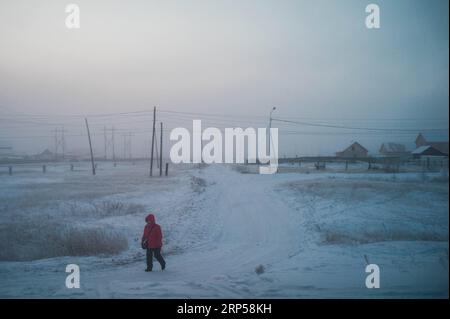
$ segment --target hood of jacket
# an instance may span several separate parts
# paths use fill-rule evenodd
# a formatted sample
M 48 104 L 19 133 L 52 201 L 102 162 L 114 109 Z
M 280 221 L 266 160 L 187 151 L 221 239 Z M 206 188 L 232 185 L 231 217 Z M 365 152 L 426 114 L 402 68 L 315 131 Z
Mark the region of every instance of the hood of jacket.
M 149 214 L 145 219 L 146 222 L 149 223 L 154 224 L 156 223 L 155 216 L 153 214 Z

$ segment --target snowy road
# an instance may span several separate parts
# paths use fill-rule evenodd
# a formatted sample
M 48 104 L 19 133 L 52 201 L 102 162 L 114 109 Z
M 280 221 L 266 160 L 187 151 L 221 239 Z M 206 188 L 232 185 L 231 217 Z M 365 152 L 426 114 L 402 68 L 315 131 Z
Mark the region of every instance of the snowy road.
M 367 176 L 354 176 L 349 180 L 337 180 L 333 174 L 279 174 L 271 176 L 241 173 L 229 167 L 216 165 L 188 171 L 170 182 L 172 186 L 150 183 L 145 179 L 129 178 L 136 187 L 131 191 L 113 196 L 148 207 L 155 212 L 166 236 L 164 252 L 168 268 L 162 273 L 156 263 L 153 273 L 146 273 L 143 253 L 137 240 L 141 234 L 145 212 L 134 215 L 112 217 L 98 221 L 99 225 L 113 225 L 128 232 L 130 249 L 113 257 L 60 257 L 20 262 L 0 262 L 0 296 L 8 297 L 171 298 L 271 297 L 276 298 L 379 297 L 448 297 L 448 225 L 448 214 L 448 184 L 433 184 L 427 188 L 425 201 L 436 204 L 422 206 L 414 201 L 417 196 L 416 184 L 379 181 L 367 182 Z M 364 285 L 366 276 L 364 255 L 381 267 L 381 289 L 369 290 Z M 64 286 L 66 275 L 64 266 L 70 263 L 80 264 L 81 273 L 81 289 L 68 289 Z M 377 224 L 381 219 L 383 232 L 381 236 L 368 226 Z M 265 269 L 259 275 L 254 271 L 259 265 Z M 379 188 L 374 198 L 374 186 Z M 353 198 L 356 191 L 360 199 Z

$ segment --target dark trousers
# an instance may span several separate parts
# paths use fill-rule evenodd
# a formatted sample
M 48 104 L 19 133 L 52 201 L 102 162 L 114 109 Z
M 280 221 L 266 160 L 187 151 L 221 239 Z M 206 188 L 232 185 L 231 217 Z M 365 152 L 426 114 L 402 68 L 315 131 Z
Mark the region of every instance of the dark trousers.
M 147 268 L 147 269 L 152 270 L 153 266 L 153 254 L 154 256 L 160 264 L 163 270 L 165 267 L 165 261 L 162 256 L 161 253 L 161 248 L 147 248 L 146 252 Z

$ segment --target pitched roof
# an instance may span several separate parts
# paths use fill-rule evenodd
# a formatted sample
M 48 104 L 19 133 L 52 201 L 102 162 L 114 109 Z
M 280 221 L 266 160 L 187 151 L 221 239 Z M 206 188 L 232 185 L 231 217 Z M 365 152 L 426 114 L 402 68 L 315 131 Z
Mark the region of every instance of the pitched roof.
M 449 143 L 447 142 L 429 142 L 429 145 L 443 153 L 448 154 L 449 148 Z
M 421 154 L 428 149 L 432 147 L 429 145 L 423 145 L 425 146 L 421 146 L 412 151 L 412 154 Z
M 351 144 L 347 149 L 355 145 L 359 146 L 360 147 L 367 152 L 369 151 L 363 146 L 359 143 L 357 142 L 355 142 Z
M 422 155 L 420 154 L 429 155 L 436 155 L 443 156 L 447 155 L 434 147 L 430 145 L 425 145 L 419 147 L 413 151 L 412 152 L 413 155 Z
M 351 151 L 351 148 L 355 146 L 356 146 L 363 150 L 363 151 L 368 153 L 369 151 L 367 149 L 357 142 L 353 142 L 352 144 L 347 147 L 343 150 L 335 153 L 337 154 L 335 155 L 339 155 L 338 156 L 343 154 L 348 151 Z

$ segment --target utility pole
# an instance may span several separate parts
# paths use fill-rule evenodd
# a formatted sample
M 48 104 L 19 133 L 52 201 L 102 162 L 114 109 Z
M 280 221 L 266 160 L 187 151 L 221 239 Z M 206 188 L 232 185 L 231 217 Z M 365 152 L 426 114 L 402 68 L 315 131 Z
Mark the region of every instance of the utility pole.
M 159 159 L 160 165 L 160 176 L 162 176 L 162 149 L 163 145 L 162 147 L 163 139 L 163 124 L 164 123 L 160 122 L 160 155 L 159 153 L 160 157 L 160 161 Z
M 160 166 L 159 160 L 158 149 L 158 139 L 156 133 L 155 135 L 155 143 L 156 159 L 157 166 L 158 170 Z
M 155 135 L 155 129 L 156 111 L 156 107 L 154 107 L 153 118 L 153 122 L 152 139 L 151 152 L 150 169 L 150 177 L 152 176 L 153 168 L 153 153 L 154 149 Z
M 88 122 L 87 118 L 85 118 L 85 122 L 87 130 L 88 137 L 90 150 L 91 160 L 92 168 L 92 172 L 94 176 L 96 174 L 95 169 L 94 157 L 93 153 L 91 140 L 90 133 L 89 129 Z

